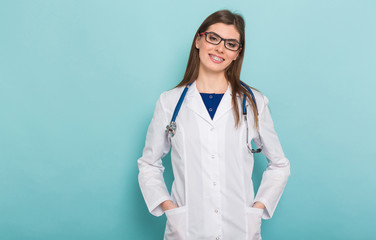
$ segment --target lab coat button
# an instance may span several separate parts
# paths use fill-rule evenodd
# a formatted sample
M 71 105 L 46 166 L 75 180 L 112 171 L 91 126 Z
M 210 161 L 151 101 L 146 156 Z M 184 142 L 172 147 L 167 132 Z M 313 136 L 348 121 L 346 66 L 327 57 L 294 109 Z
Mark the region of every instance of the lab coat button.
M 210 131 L 214 131 L 214 128 L 211 128 Z
M 211 158 L 214 159 L 215 157 L 215 155 L 211 155 Z
M 219 212 L 218 209 L 215 209 L 215 213 L 218 213 Z
M 213 185 L 216 186 L 217 185 L 216 182 L 213 182 Z

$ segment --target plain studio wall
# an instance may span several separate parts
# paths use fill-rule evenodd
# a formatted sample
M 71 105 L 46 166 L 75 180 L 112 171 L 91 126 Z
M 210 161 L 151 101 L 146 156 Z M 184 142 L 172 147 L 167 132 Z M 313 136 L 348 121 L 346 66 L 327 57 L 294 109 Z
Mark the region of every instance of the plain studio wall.
M 166 217 L 157 218 L 149 214 L 138 186 L 137 159 L 141 156 L 147 129 L 159 94 L 177 85 L 183 77 L 194 33 L 204 19 L 213 12 L 225 8 L 244 15 L 246 23 L 246 47 L 241 79 L 258 89 L 269 98 L 272 117 L 284 151 L 291 164 L 291 176 L 274 215 L 271 220 L 263 220 L 262 235 L 264 240 L 285 239 L 373 239 L 376 234 L 374 225 L 376 188 L 375 172 L 376 166 L 375 141 L 376 103 L 376 2 L 363 0 L 227 1 L 88 1 L 6 0 L 0 2 L 0 240 L 121 239 L 162 239 Z M 257 190 L 267 159 L 261 155 L 256 158 L 253 181 Z M 164 158 L 166 182 L 170 190 L 173 179 L 169 154 Z

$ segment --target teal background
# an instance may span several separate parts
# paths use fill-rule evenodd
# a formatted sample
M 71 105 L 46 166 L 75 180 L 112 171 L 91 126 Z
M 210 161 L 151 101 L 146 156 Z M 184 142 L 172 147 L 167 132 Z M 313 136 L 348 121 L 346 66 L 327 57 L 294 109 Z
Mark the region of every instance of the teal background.
M 291 176 L 273 218 L 262 222 L 262 239 L 375 239 L 376 159 L 375 148 L 376 96 L 376 2 L 363 0 L 227 1 L 122 1 L 118 0 L 54 1 L 10 1 L 0 0 L 0 239 L 8 240 L 19 239 L 117 239 L 162 239 L 166 217 L 157 218 L 149 214 L 138 186 L 137 175 L 137 160 L 141 155 L 148 125 L 151 119 L 156 101 L 161 92 L 172 88 L 182 79 L 194 33 L 204 19 L 213 12 L 225 8 L 238 12 L 244 16 L 246 23 L 246 50 L 241 78 L 264 93 L 269 98 L 273 119 L 284 150 L 291 163 Z M 257 188 L 267 160 L 262 156 L 257 156 L 253 179 Z M 170 157 L 164 158 L 166 181 L 170 188 L 172 180 Z

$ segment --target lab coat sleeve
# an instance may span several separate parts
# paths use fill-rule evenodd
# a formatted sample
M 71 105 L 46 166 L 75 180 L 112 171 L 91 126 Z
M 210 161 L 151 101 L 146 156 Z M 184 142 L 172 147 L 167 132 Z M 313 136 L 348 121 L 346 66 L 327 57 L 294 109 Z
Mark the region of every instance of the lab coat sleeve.
M 264 105 L 259 117 L 259 123 L 260 135 L 263 145 L 262 153 L 266 156 L 268 163 L 267 167 L 262 176 L 262 179 L 257 193 L 254 202 L 261 201 L 265 206 L 264 212 L 262 218 L 265 219 L 269 219 L 273 216 L 274 212 L 283 192 L 290 174 L 290 165 L 289 161 L 284 154 L 278 137 L 275 131 L 274 126 L 268 106 L 268 100 L 264 95 Z M 259 147 L 260 143 L 256 138 L 255 142 Z
M 165 110 L 163 104 L 163 99 L 164 93 L 162 93 L 157 101 L 152 119 L 148 128 L 146 138 L 145 145 L 143 150 L 142 157 L 138 159 L 138 164 L 139 172 L 138 179 L 140 187 L 142 193 L 149 211 L 152 215 L 161 216 L 164 212 L 160 204 L 166 200 L 172 200 L 168 191 L 163 177 L 164 167 L 162 164 L 162 158 L 170 151 L 170 141 L 166 132 L 165 131 L 168 122 Z

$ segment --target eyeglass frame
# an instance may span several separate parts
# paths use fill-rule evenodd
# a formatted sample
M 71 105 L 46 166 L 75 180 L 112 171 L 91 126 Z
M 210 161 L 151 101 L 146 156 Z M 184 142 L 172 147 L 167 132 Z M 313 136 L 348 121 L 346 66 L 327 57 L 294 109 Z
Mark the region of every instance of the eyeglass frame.
M 225 48 L 231 51 L 235 51 L 235 52 L 240 50 L 241 48 L 242 50 L 242 42 L 241 44 L 238 40 L 234 39 L 225 39 L 221 37 L 221 36 L 214 32 L 205 32 L 207 31 L 199 33 L 200 37 L 201 36 L 205 35 L 205 39 L 206 41 L 207 42 L 214 45 L 219 45 L 223 40 L 224 42 L 224 44 Z M 210 42 L 207 40 L 207 35 L 210 33 L 215 34 L 217 36 L 221 39 L 217 44 Z M 239 48 L 237 50 L 233 50 L 226 47 L 226 42 L 229 40 L 234 41 L 238 43 L 239 44 Z

